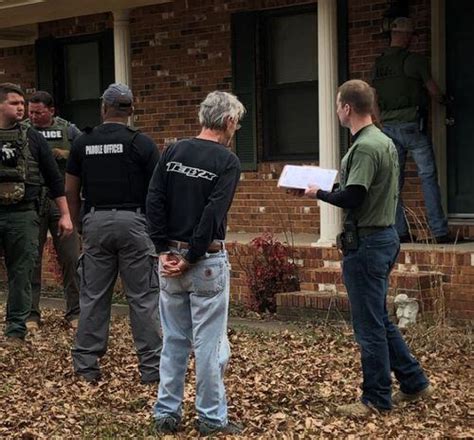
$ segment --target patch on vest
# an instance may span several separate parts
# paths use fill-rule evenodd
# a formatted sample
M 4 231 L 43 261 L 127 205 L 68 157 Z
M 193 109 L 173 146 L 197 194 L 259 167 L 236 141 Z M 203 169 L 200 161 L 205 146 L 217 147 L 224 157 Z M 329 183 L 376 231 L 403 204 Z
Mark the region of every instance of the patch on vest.
M 24 199 L 25 192 L 25 186 L 24 182 L 0 182 L 0 205 L 8 205 L 17 203 Z
M 179 162 L 168 162 L 166 165 L 168 172 L 173 172 L 183 174 L 189 177 L 196 178 L 200 178 L 211 181 L 218 177 L 217 175 L 209 171 L 197 168 L 186 166 Z
M 52 129 L 44 129 L 42 130 L 38 130 L 45 138 L 47 140 L 61 140 L 63 139 L 63 135 L 62 130 Z
M 106 144 L 90 145 L 86 145 L 85 150 L 85 154 L 89 156 L 92 155 L 96 155 L 119 154 L 123 154 L 123 144 L 119 144 Z

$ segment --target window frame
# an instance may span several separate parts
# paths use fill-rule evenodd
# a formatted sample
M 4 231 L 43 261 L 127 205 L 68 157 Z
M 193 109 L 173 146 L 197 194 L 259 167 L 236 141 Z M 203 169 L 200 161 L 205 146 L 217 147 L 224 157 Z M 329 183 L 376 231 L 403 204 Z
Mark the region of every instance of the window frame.
M 262 121 L 257 125 L 262 129 L 261 138 L 263 143 L 262 148 L 262 161 L 306 160 L 319 161 L 319 123 L 318 118 L 315 119 L 318 135 L 315 151 L 305 153 L 285 154 L 277 154 L 272 148 L 272 137 L 271 122 L 274 116 L 270 106 L 271 96 L 271 91 L 280 90 L 286 90 L 306 88 L 313 85 L 318 93 L 319 79 L 310 81 L 303 81 L 292 83 L 268 85 L 270 74 L 269 69 L 272 64 L 271 53 L 269 49 L 269 43 L 271 40 L 271 19 L 277 17 L 283 17 L 308 13 L 316 13 L 316 26 L 317 24 L 317 4 L 303 5 L 293 7 L 288 7 L 262 11 L 259 14 L 259 26 L 257 50 L 258 73 L 260 74 L 260 79 L 257 86 L 257 95 L 262 104 L 260 107 L 261 110 L 256 117 Z M 319 101 L 316 106 L 319 108 Z

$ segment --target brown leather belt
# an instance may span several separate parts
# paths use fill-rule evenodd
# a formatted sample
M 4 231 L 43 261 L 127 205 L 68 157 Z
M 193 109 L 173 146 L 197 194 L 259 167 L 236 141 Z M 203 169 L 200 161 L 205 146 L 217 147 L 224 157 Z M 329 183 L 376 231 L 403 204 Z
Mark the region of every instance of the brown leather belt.
M 208 253 L 214 253 L 219 252 L 223 250 L 225 250 L 225 246 L 224 242 L 218 241 L 214 241 L 212 242 L 211 242 L 207 250 Z M 180 241 L 173 240 L 169 240 L 168 242 L 168 246 L 175 248 L 179 249 L 177 250 L 184 249 L 189 249 L 190 247 L 189 243 Z

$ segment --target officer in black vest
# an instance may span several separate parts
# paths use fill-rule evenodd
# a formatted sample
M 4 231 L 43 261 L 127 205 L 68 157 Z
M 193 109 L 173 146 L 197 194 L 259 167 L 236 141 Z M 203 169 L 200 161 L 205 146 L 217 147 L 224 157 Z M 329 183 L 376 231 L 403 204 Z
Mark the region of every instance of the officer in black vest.
M 27 331 L 26 322 L 31 306 L 31 275 L 37 257 L 39 225 L 37 210 L 37 204 L 42 184 L 46 184 L 59 210 L 58 233 L 65 236 L 70 235 L 73 229 L 64 193 L 64 184 L 52 153 L 43 137 L 35 130 L 18 123 L 23 119 L 25 107 L 24 93 L 19 87 L 9 83 L 2 83 L 0 87 L 0 241 L 3 248 L 8 277 L 8 294 L 5 333 L 9 342 L 22 343 Z
M 77 263 L 80 252 L 80 242 L 77 230 L 67 237 L 59 237 L 57 233 L 59 212 L 50 199 L 47 191 L 43 191 L 39 210 L 40 224 L 38 259 L 33 272 L 32 283 L 32 308 L 26 324 L 29 331 L 36 331 L 39 327 L 41 315 L 39 306 L 41 290 L 42 256 L 47 237 L 48 230 L 50 231 L 58 262 L 61 268 L 63 285 L 66 302 L 65 318 L 72 329 L 77 329 L 79 313 L 79 283 L 77 271 Z M 72 143 L 77 137 L 81 135 L 81 131 L 72 123 L 55 115 L 55 107 L 53 98 L 47 91 L 37 91 L 29 98 L 28 109 L 29 118 L 23 122 L 28 126 L 32 126 L 44 136 L 57 162 L 60 172 L 64 177 L 67 160 Z
M 159 366 L 162 341 L 159 333 L 158 310 L 158 274 L 155 266 L 156 254 L 146 228 L 145 203 L 149 181 L 159 157 L 158 147 L 149 137 L 128 126 L 127 122 L 133 111 L 133 96 L 129 88 L 122 84 L 111 84 L 102 96 L 102 111 L 103 123 L 77 139 L 73 144 L 66 170 L 66 193 L 73 220 L 76 226 L 79 220 L 80 192 L 84 198 L 85 214 L 82 221 L 83 241 L 83 253 L 79 259 L 80 285 L 80 318 L 72 355 L 75 373 L 87 381 L 96 382 L 101 376 L 98 361 L 106 352 L 113 289 L 119 272 L 130 308 L 131 327 L 139 360 L 139 367 L 142 383 L 157 382 L 159 378 Z

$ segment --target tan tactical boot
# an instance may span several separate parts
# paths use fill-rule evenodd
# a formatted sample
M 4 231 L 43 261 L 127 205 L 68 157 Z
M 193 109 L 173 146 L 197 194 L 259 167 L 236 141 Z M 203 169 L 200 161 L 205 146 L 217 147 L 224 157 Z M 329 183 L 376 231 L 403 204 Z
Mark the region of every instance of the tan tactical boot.
M 392 397 L 392 401 L 393 405 L 399 405 L 403 403 L 409 402 L 413 402 L 418 400 L 429 399 L 433 395 L 434 391 L 433 386 L 429 385 L 427 387 L 420 391 L 416 393 L 411 394 L 407 394 L 401 391 L 396 392 Z
M 0 342 L 0 348 L 11 349 L 18 348 L 22 347 L 26 345 L 24 340 L 22 338 L 11 336 L 7 336 L 4 340 Z
M 371 405 L 366 405 L 360 401 L 355 403 L 338 406 L 336 409 L 336 413 L 343 416 L 354 417 L 366 417 L 374 414 L 378 414 L 380 412 L 376 408 Z
M 26 323 L 26 327 L 29 333 L 33 334 L 37 332 L 39 330 L 39 326 L 38 322 L 34 321 L 27 321 Z

